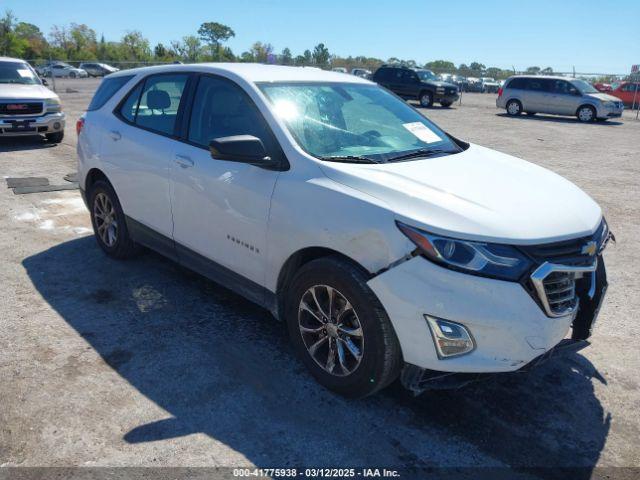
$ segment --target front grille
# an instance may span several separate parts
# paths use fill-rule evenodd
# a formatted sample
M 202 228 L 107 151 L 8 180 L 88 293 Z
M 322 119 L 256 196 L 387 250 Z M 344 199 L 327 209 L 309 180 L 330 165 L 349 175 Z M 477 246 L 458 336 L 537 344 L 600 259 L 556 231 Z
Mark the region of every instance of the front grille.
M 544 290 L 549 307 L 554 315 L 561 315 L 565 312 L 570 311 L 574 308 L 577 300 L 575 292 L 575 283 L 576 277 L 574 273 L 557 271 L 547 276 L 543 281 Z
M 25 102 L 17 101 L 15 102 L 6 102 L 0 103 L 0 115 L 10 116 L 14 116 L 33 115 L 42 113 L 44 109 L 43 102 Z
M 551 317 L 559 317 L 575 313 L 578 303 L 578 298 L 576 294 L 576 282 L 593 282 L 595 278 L 592 272 L 596 270 L 597 258 L 604 249 L 608 241 L 612 236 L 604 219 L 592 235 L 575 239 L 547 244 L 519 247 L 527 254 L 540 266 L 530 275 L 530 281 L 541 306 L 547 315 Z

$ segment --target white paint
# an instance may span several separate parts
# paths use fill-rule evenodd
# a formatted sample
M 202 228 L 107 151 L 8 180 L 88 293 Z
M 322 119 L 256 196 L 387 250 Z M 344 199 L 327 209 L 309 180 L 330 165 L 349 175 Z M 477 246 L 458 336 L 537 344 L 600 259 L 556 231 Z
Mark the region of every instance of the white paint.
M 53 220 L 49 219 L 50 220 L 46 220 L 38 225 L 38 228 L 45 230 L 52 230 L 55 228 L 55 224 Z

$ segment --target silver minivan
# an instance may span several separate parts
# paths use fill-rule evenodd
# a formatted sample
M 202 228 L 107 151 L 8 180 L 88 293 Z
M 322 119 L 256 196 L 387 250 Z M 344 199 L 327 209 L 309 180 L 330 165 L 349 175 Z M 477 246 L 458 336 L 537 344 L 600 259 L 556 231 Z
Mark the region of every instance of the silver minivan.
M 549 76 L 513 76 L 507 79 L 503 87 L 499 89 L 496 104 L 498 108 L 506 109 L 507 115 L 516 116 L 524 112 L 530 115 L 541 113 L 572 116 L 576 116 L 580 122 L 602 121 L 612 118 L 622 117 L 623 103 L 617 98 L 607 94 L 599 92 L 587 82 L 580 79 Z

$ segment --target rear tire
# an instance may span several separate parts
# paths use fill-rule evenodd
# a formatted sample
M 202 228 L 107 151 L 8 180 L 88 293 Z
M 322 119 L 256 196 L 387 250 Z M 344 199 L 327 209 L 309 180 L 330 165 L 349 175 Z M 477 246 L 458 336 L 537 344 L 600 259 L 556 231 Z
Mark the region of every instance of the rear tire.
M 47 134 L 45 136 L 48 142 L 53 143 L 61 143 L 64 137 L 64 131 L 59 131 L 61 132 L 58 132 Z
M 321 385 L 342 395 L 357 398 L 370 395 L 390 384 L 399 374 L 402 363 L 400 345 L 387 314 L 378 299 L 366 283 L 367 277 L 360 268 L 336 256 L 330 256 L 311 261 L 303 266 L 295 275 L 288 289 L 285 312 L 290 338 L 298 355 L 310 372 Z
M 89 204 L 91 220 L 97 242 L 100 247 L 108 256 L 118 259 L 124 259 L 132 257 L 139 253 L 141 249 L 131 238 L 128 231 L 125 217 L 117 196 L 111 185 L 106 180 L 98 180 L 91 187 L 89 195 Z
M 583 123 L 589 123 L 595 121 L 596 117 L 596 111 L 594 107 L 590 105 L 584 105 L 579 107 L 576 113 L 576 116 L 579 121 Z
M 522 104 L 517 100 L 512 100 L 514 99 L 507 101 L 506 107 L 506 111 L 508 115 L 513 116 L 517 116 L 521 114 L 522 112 Z
M 420 93 L 419 100 L 421 107 L 426 108 L 432 107 L 433 105 L 433 95 L 430 91 L 425 91 Z

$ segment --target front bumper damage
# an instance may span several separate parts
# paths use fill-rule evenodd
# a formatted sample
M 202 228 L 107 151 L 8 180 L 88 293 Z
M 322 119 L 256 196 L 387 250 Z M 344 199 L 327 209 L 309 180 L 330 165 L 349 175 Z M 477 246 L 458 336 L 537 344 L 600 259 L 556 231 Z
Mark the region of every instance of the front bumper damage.
M 406 364 L 402 370 L 400 378 L 402 385 L 416 396 L 428 390 L 444 390 L 461 388 L 473 383 L 496 377 L 494 373 L 473 373 L 443 372 L 423 369 L 414 365 Z M 568 356 L 590 345 L 587 340 L 563 339 L 560 343 L 521 368 L 512 372 L 502 373 L 498 375 L 514 375 L 528 372 L 552 358 L 556 359 Z
M 596 272 L 576 281 L 575 292 L 580 304 L 560 316 L 549 316 L 534 295 L 519 283 L 496 280 L 462 273 L 443 268 L 419 256 L 404 259 L 371 279 L 368 284 L 378 297 L 388 313 L 401 346 L 405 365 L 401 377 L 403 385 L 415 394 L 433 388 L 455 388 L 499 372 L 518 372 L 525 371 L 552 357 L 571 351 L 575 351 L 585 348 L 607 287 L 606 272 L 602 258 L 598 256 Z M 425 319 L 425 315 L 459 323 L 469 330 L 475 341 L 475 350 L 463 355 L 445 358 L 438 358 L 431 332 Z M 566 338 L 570 329 L 574 330 L 570 339 Z

